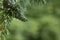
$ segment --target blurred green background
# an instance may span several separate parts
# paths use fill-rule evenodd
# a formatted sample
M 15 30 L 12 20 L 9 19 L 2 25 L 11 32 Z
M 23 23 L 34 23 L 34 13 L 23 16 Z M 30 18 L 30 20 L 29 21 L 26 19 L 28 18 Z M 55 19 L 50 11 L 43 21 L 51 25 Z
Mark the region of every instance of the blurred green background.
M 40 1 L 39 5 L 38 3 L 30 4 L 30 6 L 28 6 L 26 12 L 25 10 L 25 14 L 28 19 L 28 21 L 27 22 L 23 22 L 17 19 L 13 19 L 9 27 L 10 34 L 7 40 L 60 40 L 60 0 L 46 0 L 47 2 L 46 6 L 45 4 L 44 6 Z

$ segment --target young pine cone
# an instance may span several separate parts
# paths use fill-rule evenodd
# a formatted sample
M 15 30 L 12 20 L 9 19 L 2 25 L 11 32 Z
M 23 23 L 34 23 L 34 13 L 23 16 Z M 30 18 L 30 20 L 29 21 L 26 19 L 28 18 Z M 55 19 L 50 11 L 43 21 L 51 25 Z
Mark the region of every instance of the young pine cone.
M 14 14 L 16 19 L 18 19 L 25 22 L 26 20 L 27 22 L 27 18 L 25 18 L 23 14 L 21 12 L 20 6 L 16 6 L 15 8 L 15 4 L 9 2 L 9 0 L 3 0 L 3 8 L 8 10 L 9 16 L 12 16 Z

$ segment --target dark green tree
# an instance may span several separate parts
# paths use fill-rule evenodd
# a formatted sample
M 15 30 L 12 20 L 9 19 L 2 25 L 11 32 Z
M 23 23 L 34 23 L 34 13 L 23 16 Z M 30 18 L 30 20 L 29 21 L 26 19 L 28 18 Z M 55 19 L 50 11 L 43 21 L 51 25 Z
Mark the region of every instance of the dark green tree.
M 28 20 L 27 19 L 24 15 L 24 13 L 23 15 L 25 8 L 26 10 L 27 5 L 29 5 L 32 1 L 36 2 L 40 2 L 40 0 L 35 1 L 37 0 L 0 0 L 0 29 L 1 33 L 0 38 L 1 40 L 5 40 L 7 37 L 9 33 L 8 28 L 10 23 L 13 18 L 15 18 L 24 22 Z M 45 4 L 46 3 L 45 0 L 43 0 L 41 1 Z

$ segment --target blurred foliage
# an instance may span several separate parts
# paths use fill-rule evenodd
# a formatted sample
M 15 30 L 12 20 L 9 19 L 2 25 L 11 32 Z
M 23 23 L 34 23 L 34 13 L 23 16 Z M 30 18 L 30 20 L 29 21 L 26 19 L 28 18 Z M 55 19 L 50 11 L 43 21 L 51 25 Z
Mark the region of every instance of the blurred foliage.
M 40 2 L 39 5 L 37 2 L 33 3 L 32 2 L 29 6 L 28 4 L 25 12 L 24 12 L 28 19 L 28 21 L 27 22 L 23 22 L 19 20 L 14 18 L 11 22 L 9 27 L 8 28 L 10 32 L 10 34 L 7 40 L 60 40 L 60 0 L 46 0 L 47 2 L 47 4 L 46 5 L 42 5 L 44 4 Z M 24 2 L 23 1 L 23 3 L 24 3 Z M 22 6 L 23 6 L 23 5 L 22 4 Z

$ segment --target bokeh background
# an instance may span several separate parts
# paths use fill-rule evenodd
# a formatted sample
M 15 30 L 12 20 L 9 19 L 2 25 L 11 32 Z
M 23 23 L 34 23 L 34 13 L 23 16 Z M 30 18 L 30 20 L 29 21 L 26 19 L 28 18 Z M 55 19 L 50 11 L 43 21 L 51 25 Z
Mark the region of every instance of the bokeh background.
M 44 5 L 42 2 L 38 3 L 37 2 L 33 3 L 30 4 L 27 8 L 27 9 L 24 14 L 25 14 L 25 15 L 28 19 L 28 21 L 27 22 L 23 22 L 17 19 L 13 19 L 11 23 L 10 24 L 9 28 L 10 34 L 8 39 L 6 40 L 60 40 L 60 0 L 46 0 L 47 4 Z

